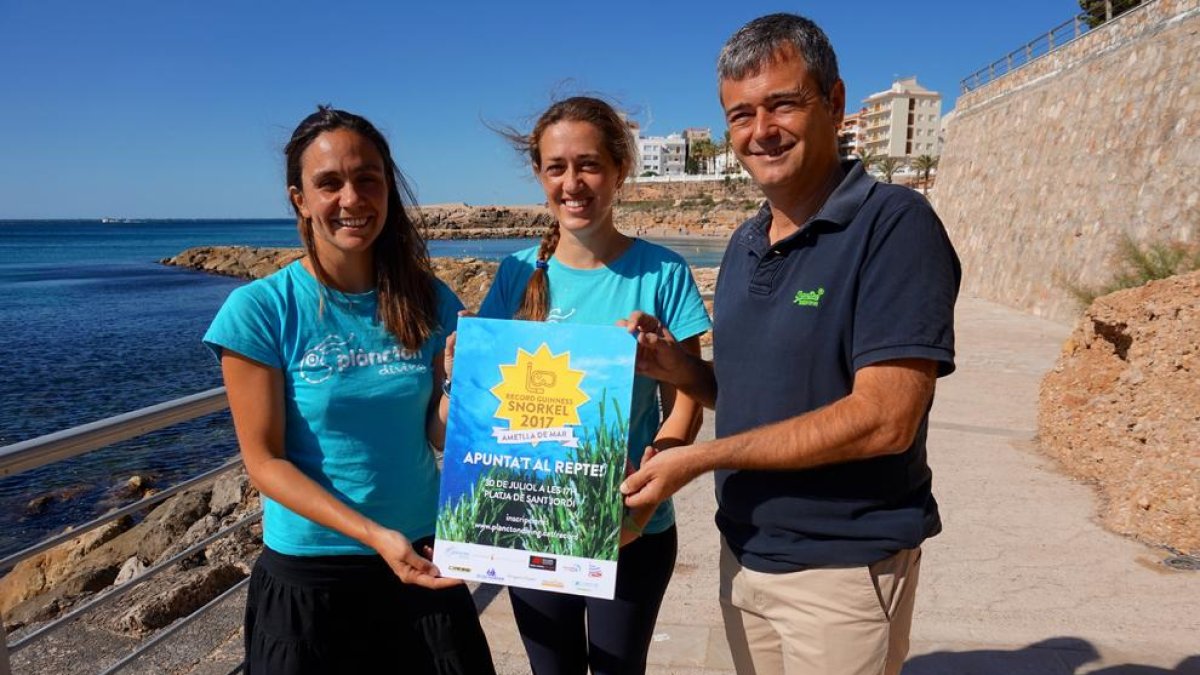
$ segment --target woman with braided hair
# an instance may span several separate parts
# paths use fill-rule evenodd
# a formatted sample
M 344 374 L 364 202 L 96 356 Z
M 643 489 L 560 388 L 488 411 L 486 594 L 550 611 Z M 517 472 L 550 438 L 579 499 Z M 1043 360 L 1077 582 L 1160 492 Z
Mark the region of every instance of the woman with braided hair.
M 516 253 L 503 261 L 479 312 L 482 317 L 587 324 L 612 325 L 637 309 L 660 318 L 686 348 L 699 355 L 699 337 L 711 323 L 685 260 L 666 248 L 620 233 L 614 225 L 613 206 L 618 190 L 635 166 L 636 151 L 626 123 L 608 103 L 592 97 L 573 97 L 553 104 L 542 114 L 528 135 L 509 128 L 500 132 L 528 156 L 555 220 L 537 246 Z M 535 675 L 621 674 L 642 673 L 659 608 L 674 567 L 677 545 L 673 506 L 668 502 L 627 514 L 622 530 L 615 598 L 610 600 L 580 597 L 539 590 L 510 588 L 514 614 Z M 639 375 L 635 378 L 629 434 L 629 461 L 635 468 L 654 452 L 691 443 L 700 426 L 701 408 L 697 403 L 664 384 Z

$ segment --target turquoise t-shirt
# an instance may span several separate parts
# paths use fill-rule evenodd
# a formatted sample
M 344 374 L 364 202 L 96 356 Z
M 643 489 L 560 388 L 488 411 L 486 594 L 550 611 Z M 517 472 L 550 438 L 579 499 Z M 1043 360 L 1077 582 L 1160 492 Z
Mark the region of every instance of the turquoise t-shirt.
M 547 321 L 610 326 L 636 309 L 657 316 L 680 341 L 698 335 L 710 329 L 711 322 L 688 266 L 681 256 L 665 248 L 636 238 L 628 249 L 608 266 L 587 270 L 569 268 L 551 256 L 548 269 L 550 305 Z M 512 318 L 518 309 L 528 280 L 535 268 L 537 246 L 515 253 L 502 261 L 491 287 L 479 310 L 479 315 L 486 318 Z M 662 421 L 657 381 L 635 375 L 629 435 L 629 459 L 635 467 L 639 466 L 646 447 L 653 442 Z M 665 532 L 674 522 L 673 506 L 669 499 L 659 507 L 645 529 L 649 533 Z
M 346 294 L 325 291 L 323 309 L 318 281 L 298 261 L 269 276 L 233 290 L 202 339 L 219 359 L 224 348 L 284 372 L 286 458 L 337 498 L 383 526 L 399 531 L 411 540 L 434 534 L 439 474 L 425 431 L 427 409 L 433 388 L 432 359 L 444 346 L 446 336 L 455 329 L 461 302 L 441 281 L 435 281 L 439 330 L 416 352 L 405 349 L 376 319 L 376 293 Z M 292 555 L 370 554 L 375 552 L 357 541 L 311 521 L 263 495 L 264 543 L 276 552 Z

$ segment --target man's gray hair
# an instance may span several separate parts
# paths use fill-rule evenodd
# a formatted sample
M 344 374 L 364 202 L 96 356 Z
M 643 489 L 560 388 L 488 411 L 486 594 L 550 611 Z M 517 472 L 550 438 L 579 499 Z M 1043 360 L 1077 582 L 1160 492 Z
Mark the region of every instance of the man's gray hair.
M 836 55 L 825 33 L 812 21 L 802 16 L 785 13 L 777 13 L 755 19 L 744 25 L 728 39 L 720 53 L 717 64 L 719 80 L 739 80 L 758 74 L 765 65 L 777 58 L 779 50 L 791 47 L 803 58 L 809 72 L 818 83 L 822 95 L 828 97 L 839 78 Z

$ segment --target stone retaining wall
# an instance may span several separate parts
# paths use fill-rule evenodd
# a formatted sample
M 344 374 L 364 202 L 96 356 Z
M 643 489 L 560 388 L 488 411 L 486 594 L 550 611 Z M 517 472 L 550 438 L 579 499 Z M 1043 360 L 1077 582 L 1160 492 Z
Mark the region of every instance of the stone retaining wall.
M 1155 0 L 1085 35 L 1065 47 L 961 97 L 941 159 L 935 203 L 963 260 L 965 292 L 1059 320 L 1073 319 L 1080 311 L 1064 288 L 1066 284 L 1098 285 L 1114 275 L 1116 243 L 1126 231 L 1137 242 L 1175 240 L 1200 241 L 1200 57 L 1200 0 Z

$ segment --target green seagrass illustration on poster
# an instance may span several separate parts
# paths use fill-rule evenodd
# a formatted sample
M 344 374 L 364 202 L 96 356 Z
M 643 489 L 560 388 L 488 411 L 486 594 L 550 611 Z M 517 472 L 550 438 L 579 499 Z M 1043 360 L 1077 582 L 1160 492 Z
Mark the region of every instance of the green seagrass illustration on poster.
M 615 327 L 464 318 L 459 323 L 439 507 L 434 561 L 445 576 L 612 598 L 623 506 L 619 489 L 626 461 L 636 342 L 625 330 Z

